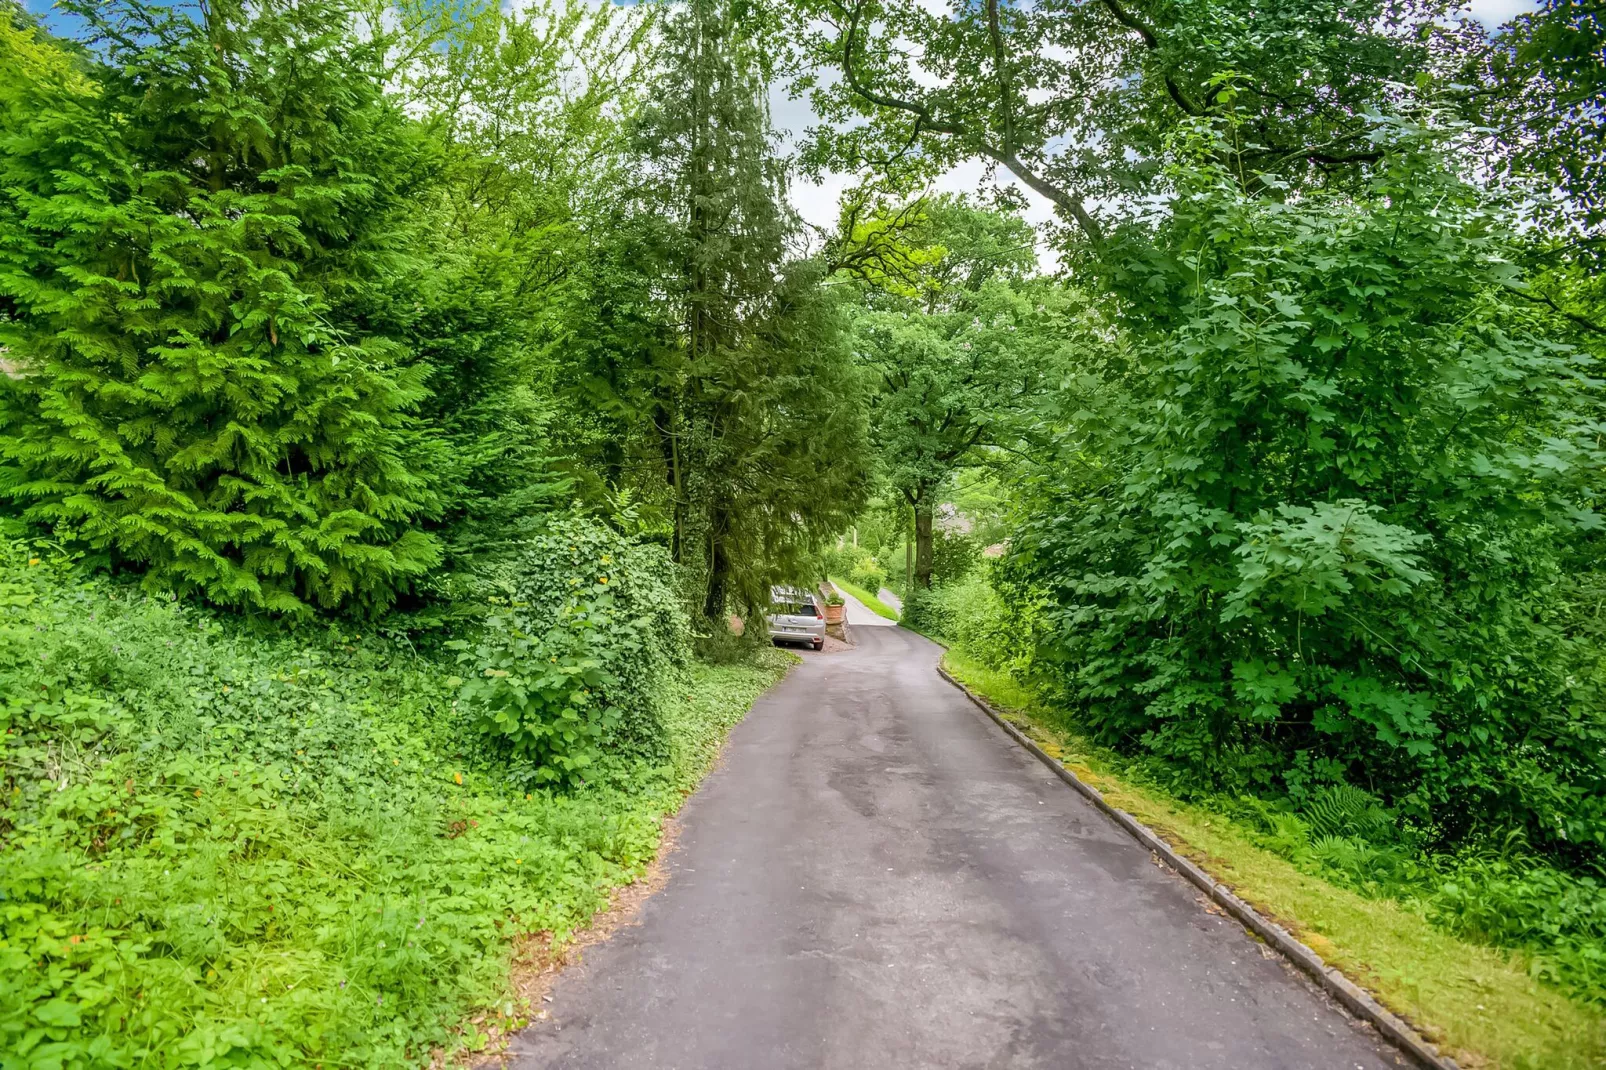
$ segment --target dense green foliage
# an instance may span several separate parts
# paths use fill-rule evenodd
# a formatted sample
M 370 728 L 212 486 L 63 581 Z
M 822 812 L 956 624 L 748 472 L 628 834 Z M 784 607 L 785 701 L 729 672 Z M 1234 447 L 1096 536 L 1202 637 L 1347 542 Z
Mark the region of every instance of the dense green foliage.
M 0 491 L 20 515 L 162 589 L 199 593 L 215 603 L 299 615 L 315 609 L 382 611 L 400 598 L 450 589 L 438 567 L 457 573 L 511 549 L 567 491 L 601 511 L 629 492 L 648 524 L 661 523 L 701 617 L 763 603 L 769 584 L 799 575 L 815 546 L 862 502 L 864 419 L 838 303 L 822 285 L 823 265 L 805 255 L 785 195 L 787 164 L 770 146 L 760 55 L 739 9 L 698 3 L 667 19 L 650 52 L 646 17 L 559 3 L 520 12 L 411 10 L 405 29 L 370 32 L 361 4 L 176 7 L 131 1 L 80 9 L 94 62 L 49 62 L 50 44 L 11 30 L 0 136 L 0 335 L 8 371 L 0 383 Z M 642 102 L 622 87 L 644 70 L 683 95 Z
M 978 209 L 959 199 L 946 197 L 906 215 L 897 240 L 905 246 L 896 276 L 872 276 L 866 295 L 867 308 L 856 319 L 856 351 L 876 387 L 871 406 L 871 437 L 884 481 L 911 510 L 914 526 L 913 578 L 919 587 L 929 587 L 933 579 L 935 509 L 938 497 L 959 469 L 987 447 L 1018 437 L 1017 426 L 1037 395 L 1066 335 L 1063 290 L 1027 280 L 1036 257 L 1031 229 L 1015 215 Z
M 984 666 L 1000 680 L 1027 683 L 1013 688 L 1044 724 L 1079 740 L 1126 783 L 1144 787 L 1162 798 L 1182 798 L 1227 822 L 1240 836 L 1292 862 L 1300 871 L 1372 899 L 1394 899 L 1439 928 L 1476 943 L 1520 949 L 1532 956 L 1532 973 L 1589 1005 L 1606 1005 L 1606 881 L 1598 870 L 1561 868 L 1513 834 L 1465 844 L 1451 852 L 1435 849 L 1365 788 L 1342 782 L 1316 786 L 1300 796 L 1237 793 L 1138 751 L 1103 747 L 1087 737 L 1088 719 L 1033 672 L 1033 615 L 1003 598 L 980 562 L 961 580 L 936 586 L 905 605 L 903 624 L 947 643 L 964 664 Z M 1300 918 L 1308 926 L 1320 918 Z
M 858 587 L 876 593 L 887 583 L 887 572 L 870 551 L 850 546 L 829 549 L 822 559 L 828 574 L 842 578 Z
M 1252 189 L 1268 180 L 1345 186 L 1378 159 L 1364 116 L 1416 106 L 1416 92 L 1456 56 L 1457 35 L 1441 19 L 1449 5 L 1435 0 L 1221 0 L 1211 3 L 1046 0 L 1030 3 L 900 0 L 807 0 L 787 6 L 793 25 L 795 88 L 809 91 L 816 110 L 829 121 L 814 128 L 805 156 L 812 165 L 855 173 L 869 165 L 879 182 L 917 191 L 948 167 L 971 158 L 1005 170 L 1055 207 L 1063 223 L 1097 249 L 1108 227 L 1094 201 L 1164 191 L 1168 139 L 1179 120 L 1236 118 L 1244 136 L 1221 145 L 1220 162 Z
M 498 749 L 476 742 L 475 713 L 458 702 L 452 657 L 416 652 L 406 640 L 348 628 L 265 636 L 130 586 L 85 579 L 60 558 L 32 559 L 8 545 L 0 577 L 0 711 L 5 731 L 0 798 L 0 1046 L 6 1066 L 307 1064 L 326 1059 L 371 1065 L 425 1062 L 432 1047 L 468 1043 L 458 1024 L 470 1009 L 491 1005 L 510 1019 L 528 1012 L 502 1003 L 512 936 L 577 927 L 653 854 L 661 816 L 711 763 L 719 737 L 774 675 L 775 666 L 685 669 L 657 699 L 660 752 L 651 758 L 616 751 L 588 769 L 587 789 L 570 795 L 508 790 L 510 768 Z
M 1042 657 L 1099 738 L 1138 746 L 1237 788 L 1284 791 L 1297 800 L 1329 783 L 1362 783 L 1449 842 L 1476 830 L 1521 828 L 1537 847 L 1594 852 L 1606 843 L 1606 727 L 1597 693 L 1571 679 L 1572 656 L 1548 606 L 1569 537 L 1597 523 L 1584 495 L 1593 426 L 1585 364 L 1504 294 L 1514 280 L 1498 219 L 1468 187 L 1403 153 L 1367 200 L 1308 198 L 1297 205 L 1240 195 L 1224 182 L 1186 190 L 1158 235 L 1118 278 L 1129 344 L 1062 401 L 1062 455 L 1095 459 L 1041 478 L 1007 570 L 1013 582 L 1048 599 Z
M 201 592 L 220 602 L 285 611 L 353 602 L 381 608 L 441 559 L 438 541 L 415 525 L 442 509 L 429 440 L 414 420 L 429 375 L 412 334 L 411 279 L 422 274 L 419 194 L 436 166 L 434 148 L 383 92 L 383 53 L 350 33 L 340 6 L 267 8 L 249 16 L 221 5 L 201 27 L 173 8 L 130 4 L 78 12 L 106 44 L 85 85 L 65 76 L 7 80 L 0 154 L 0 341 L 22 373 L 0 385 L 0 492 L 63 536 L 145 569 L 152 587 Z
M 677 596 L 671 563 L 659 547 L 638 544 L 593 521 L 558 522 L 520 548 L 492 582 L 504 592 L 476 642 L 455 641 L 467 680 L 460 698 L 485 733 L 506 745 L 515 757 L 514 778 L 535 785 L 582 782 L 604 754 L 636 753 L 662 761 L 666 744 L 662 704 L 683 687 L 690 644 L 690 625 Z
M 865 487 L 865 421 L 839 300 L 824 284 L 824 263 L 801 254 L 801 225 L 785 199 L 788 173 L 768 123 L 765 68 L 756 15 L 747 4 L 694 0 L 671 11 L 664 23 L 665 53 L 654 75 L 660 91 L 631 126 L 630 158 L 637 174 L 619 208 L 619 254 L 598 265 L 584 280 L 581 357 L 562 372 L 564 388 L 593 408 L 595 465 L 637 491 L 669 528 L 671 548 L 705 628 L 722 620 L 725 611 L 767 606 L 771 584 L 804 578 L 816 548 L 862 505 Z

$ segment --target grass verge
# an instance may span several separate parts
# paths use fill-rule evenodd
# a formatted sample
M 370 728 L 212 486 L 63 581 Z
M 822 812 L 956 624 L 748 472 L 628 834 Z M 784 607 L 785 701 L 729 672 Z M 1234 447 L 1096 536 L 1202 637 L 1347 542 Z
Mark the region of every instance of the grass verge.
M 1256 832 L 1221 814 L 1120 775 L 1117 761 L 1064 727 L 1014 679 L 950 649 L 944 660 L 948 669 L 1117 807 L 1136 817 L 1266 915 L 1275 920 L 1414 1026 L 1464 1067 L 1515 1070 L 1582 1070 L 1606 1065 L 1606 1019 L 1596 1009 L 1534 979 L 1529 956 L 1466 942 L 1433 926 L 1424 915 L 1395 900 L 1367 898 L 1298 869 L 1292 863 L 1255 843 Z
M 858 600 L 874 613 L 888 620 L 897 621 L 901 618 L 899 613 L 884 603 L 875 595 L 858 586 L 834 577 L 829 577 L 830 582 L 836 586 L 843 592 Z
M 522 792 L 510 786 L 505 768 L 482 757 L 455 710 L 455 663 L 396 638 L 331 628 L 267 632 L 119 584 L 83 580 L 64 563 L 0 559 L 0 1065 L 10 1070 L 122 1066 L 390 1066 L 427 1064 L 438 1051 L 476 1050 L 526 1016 L 508 988 L 512 947 L 533 933 L 563 941 L 652 863 L 663 823 L 712 764 L 726 732 L 795 659 L 767 649 L 746 665 L 693 665 L 664 700 L 665 745 L 659 753 L 612 759 L 575 793 Z

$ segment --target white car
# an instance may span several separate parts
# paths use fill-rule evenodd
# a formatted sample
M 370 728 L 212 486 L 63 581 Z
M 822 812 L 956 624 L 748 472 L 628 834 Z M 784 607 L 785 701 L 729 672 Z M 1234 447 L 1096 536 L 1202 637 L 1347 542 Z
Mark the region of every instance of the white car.
M 771 592 L 773 608 L 767 618 L 771 639 L 776 642 L 806 643 L 816 650 L 823 649 L 825 638 L 825 619 L 816 596 L 804 590 L 776 587 Z

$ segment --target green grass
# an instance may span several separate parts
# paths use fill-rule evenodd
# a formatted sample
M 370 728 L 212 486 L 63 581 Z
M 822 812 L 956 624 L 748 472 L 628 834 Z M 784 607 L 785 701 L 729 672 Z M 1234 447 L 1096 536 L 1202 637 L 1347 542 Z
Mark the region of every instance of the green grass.
M 1395 899 L 1366 897 L 1304 871 L 1261 844 L 1257 830 L 1211 809 L 1183 801 L 1123 773 L 1118 759 L 1087 743 L 1012 678 L 951 650 L 944 659 L 950 672 L 984 697 L 1117 807 L 1131 813 L 1261 911 L 1277 921 L 1416 1027 L 1465 1067 L 1498 1067 L 1513 1070 L 1580 1070 L 1606 1065 L 1606 1018 L 1600 1010 L 1534 978 L 1538 964 L 1530 955 L 1467 942 L 1432 924 L 1423 912 Z
M 889 607 L 875 595 L 858 586 L 834 577 L 829 577 L 830 581 L 842 591 L 859 601 L 876 614 L 888 620 L 896 621 L 900 619 L 898 612 Z
M 364 629 L 253 633 L 244 625 L 118 584 L 80 581 L 68 567 L 0 558 L 0 1059 L 6 1070 L 109 1066 L 387 1066 L 427 1064 L 435 1050 L 477 1049 L 486 1039 L 468 1017 L 506 1029 L 526 1014 L 509 996 L 510 952 L 519 937 L 548 931 L 560 939 L 588 921 L 614 888 L 639 876 L 656 853 L 661 823 L 712 764 L 725 733 L 795 659 L 773 650 L 744 665 L 694 665 L 665 703 L 666 748 L 657 758 L 613 758 L 574 794 L 523 793 L 477 747 L 455 712 L 454 662 Z

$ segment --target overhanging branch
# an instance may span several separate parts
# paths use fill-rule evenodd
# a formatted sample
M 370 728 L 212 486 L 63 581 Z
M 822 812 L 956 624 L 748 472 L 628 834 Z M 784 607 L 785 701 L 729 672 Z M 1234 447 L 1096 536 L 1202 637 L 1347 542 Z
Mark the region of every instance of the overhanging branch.
M 907 99 L 878 90 L 867 83 L 857 69 L 854 56 L 859 46 L 864 6 L 862 0 L 851 7 L 842 41 L 841 68 L 846 86 L 861 98 L 879 107 L 908 113 L 916 117 L 916 134 L 925 131 L 959 138 L 974 152 L 1002 165 L 1030 188 L 1068 213 L 1095 247 L 1102 247 L 1104 240 L 1102 228 L 1087 209 L 1081 196 L 1060 186 L 1041 175 L 1020 158 L 1017 147 L 1007 141 L 1010 135 L 1006 130 L 1006 145 L 995 145 L 979 130 L 958 120 L 937 117 L 926 102 Z M 990 10 L 996 13 L 996 3 L 990 3 Z

